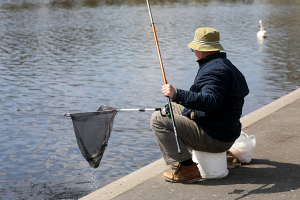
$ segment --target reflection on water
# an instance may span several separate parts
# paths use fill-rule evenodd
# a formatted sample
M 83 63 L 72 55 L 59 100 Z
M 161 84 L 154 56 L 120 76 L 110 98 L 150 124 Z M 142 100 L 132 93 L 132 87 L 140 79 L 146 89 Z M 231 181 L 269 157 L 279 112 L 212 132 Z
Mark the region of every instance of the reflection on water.
M 263 37 L 257 37 L 258 43 L 260 46 L 259 51 L 262 51 L 263 49 L 263 45 L 265 38 Z
M 8 0 L 0 2 L 0 73 L 2 80 L 0 84 L 0 157 L 2 162 L 0 166 L 0 199 L 30 199 L 37 198 L 41 199 L 78 198 L 160 158 L 161 156 L 149 125 L 150 113 L 118 113 L 115 119 L 113 131 L 100 167 L 92 171 L 79 151 L 74 134 L 71 120 L 62 116 L 67 112 L 92 111 L 97 110 L 101 104 L 122 108 L 162 107 L 166 102 L 160 90 L 163 83 L 145 0 L 130 0 L 126 1 L 108 0 L 29 0 L 23 1 Z M 298 88 L 300 72 L 298 54 L 300 46 L 298 31 L 300 24 L 299 1 L 286 2 L 271 0 L 267 1 L 251 0 L 232 0 L 224 2 L 220 0 L 185 1 L 157 0 L 151 2 L 152 11 L 168 81 L 179 88 L 188 89 L 192 83 L 198 67 L 193 54 L 186 46 L 193 37 L 195 29 L 201 26 L 211 26 L 221 31 L 221 42 L 231 60 L 245 75 L 250 87 L 250 94 L 246 99 L 244 115 L 249 113 Z M 256 35 L 260 18 L 268 32 L 268 36 L 259 44 Z
M 0 3 L 2 8 L 7 9 L 37 9 L 43 7 L 60 7 L 66 9 L 85 7 L 112 6 L 119 6 L 123 5 L 134 6 L 144 6 L 146 0 L 29 0 L 25 1 L 13 0 L 5 0 Z M 244 4 L 242 5 L 251 4 L 267 4 L 273 6 L 287 6 L 287 3 L 283 1 L 273 0 L 269 0 L 265 1 L 261 0 L 228 0 L 225 2 L 222 0 L 151 0 L 150 3 L 152 5 L 163 5 L 172 6 L 172 4 L 178 4 L 185 5 L 193 2 L 201 5 L 202 6 L 210 6 L 215 3 L 218 4 Z M 298 6 L 300 5 L 300 1 L 295 0 L 289 3 Z

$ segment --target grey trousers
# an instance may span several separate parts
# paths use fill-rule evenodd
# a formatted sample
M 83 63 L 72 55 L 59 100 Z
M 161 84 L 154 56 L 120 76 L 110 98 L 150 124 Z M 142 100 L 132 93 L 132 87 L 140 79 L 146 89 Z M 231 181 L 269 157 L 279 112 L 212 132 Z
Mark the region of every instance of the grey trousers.
M 181 150 L 181 154 L 178 153 L 174 131 L 172 121 L 168 116 L 165 116 L 165 112 L 161 112 L 164 116 L 163 117 L 159 111 L 154 112 L 151 117 L 150 123 L 152 130 L 154 133 L 159 147 L 162 155 L 167 165 L 175 164 L 176 163 L 185 161 L 191 158 L 191 154 L 189 150 L 193 150 L 206 152 L 217 153 L 227 151 L 232 146 L 234 142 L 225 142 L 219 141 L 213 138 L 204 132 L 203 129 L 192 120 L 182 115 L 182 111 L 184 107 L 176 103 L 172 103 L 172 106 L 176 125 L 177 133 L 179 139 L 179 143 Z

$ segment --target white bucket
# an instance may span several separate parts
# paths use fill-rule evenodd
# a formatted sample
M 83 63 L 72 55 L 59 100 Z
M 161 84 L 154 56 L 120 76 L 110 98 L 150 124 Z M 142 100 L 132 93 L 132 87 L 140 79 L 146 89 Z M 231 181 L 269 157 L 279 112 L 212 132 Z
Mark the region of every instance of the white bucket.
M 227 163 L 226 152 L 218 153 L 212 153 L 197 151 L 193 151 L 193 155 L 192 158 L 195 163 L 198 163 L 198 167 L 201 174 L 202 178 L 207 179 L 219 179 L 227 176 L 229 172 L 227 168 Z

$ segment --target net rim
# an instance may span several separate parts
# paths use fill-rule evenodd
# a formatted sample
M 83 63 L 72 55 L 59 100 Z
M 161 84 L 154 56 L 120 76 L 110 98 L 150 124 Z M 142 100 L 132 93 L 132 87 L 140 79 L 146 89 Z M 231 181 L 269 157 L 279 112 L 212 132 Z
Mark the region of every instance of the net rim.
M 106 114 L 111 113 L 118 112 L 118 110 L 116 109 L 112 110 L 106 110 L 100 111 L 86 112 L 70 113 L 69 115 L 73 118 L 84 117 L 96 115 Z

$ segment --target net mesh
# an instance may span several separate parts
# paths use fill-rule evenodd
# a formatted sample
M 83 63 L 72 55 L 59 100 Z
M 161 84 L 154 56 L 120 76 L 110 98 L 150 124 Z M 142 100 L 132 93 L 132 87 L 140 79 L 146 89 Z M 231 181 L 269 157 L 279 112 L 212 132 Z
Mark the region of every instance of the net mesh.
M 77 141 L 80 150 L 83 156 L 88 162 L 91 167 L 96 168 L 99 166 L 101 160 L 105 150 L 112 130 L 114 118 L 117 112 L 117 108 L 106 106 L 101 106 L 96 112 L 76 113 L 69 115 L 71 116 Z

